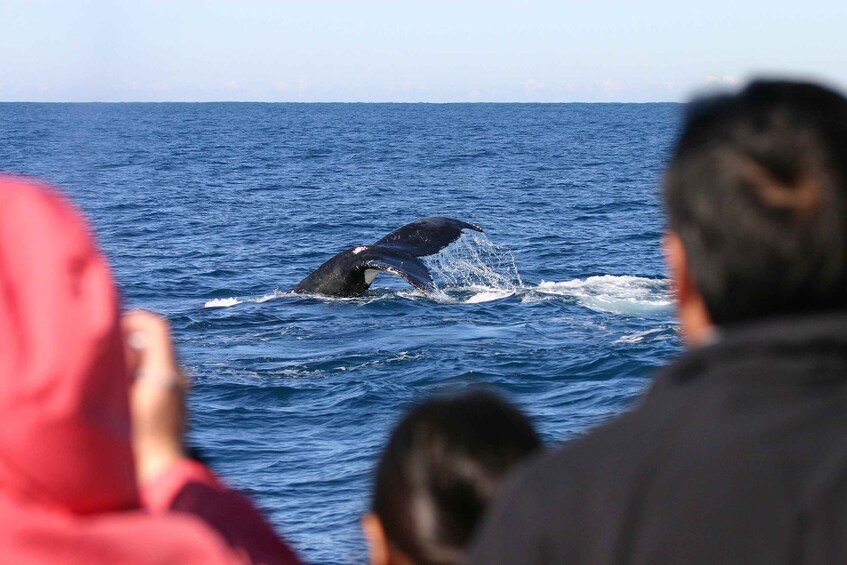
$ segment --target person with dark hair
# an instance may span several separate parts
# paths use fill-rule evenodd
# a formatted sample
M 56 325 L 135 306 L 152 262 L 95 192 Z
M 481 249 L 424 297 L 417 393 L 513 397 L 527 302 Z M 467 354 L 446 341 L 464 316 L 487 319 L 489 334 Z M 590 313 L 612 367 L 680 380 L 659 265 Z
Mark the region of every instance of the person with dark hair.
M 56 190 L 22 178 L 0 176 L 0 415 L 0 563 L 99 564 L 298 564 L 298 558 L 247 498 L 224 485 L 205 465 L 188 457 L 183 441 L 186 418 L 184 396 L 188 381 L 178 365 L 167 321 L 151 312 L 136 311 L 120 314 L 118 292 L 108 266 L 80 213 Z
M 658 563 L 847 563 L 847 99 L 828 88 L 806 83 L 759 81 L 734 95 L 707 98 L 689 105 L 685 124 L 665 177 L 664 194 L 669 223 L 664 249 L 674 288 L 680 322 L 689 350 L 662 372 L 636 408 L 563 447 L 527 470 L 503 494 L 474 549 L 470 563 L 585 563 L 589 564 Z
M 431 399 L 411 410 L 394 429 L 378 464 L 375 480 L 371 512 L 363 518 L 363 527 L 370 543 L 372 565 L 449 565 L 463 562 L 468 545 L 487 508 L 497 494 L 508 473 L 521 461 L 538 450 L 542 445 L 531 424 L 520 411 L 493 393 L 476 391 L 453 397 Z

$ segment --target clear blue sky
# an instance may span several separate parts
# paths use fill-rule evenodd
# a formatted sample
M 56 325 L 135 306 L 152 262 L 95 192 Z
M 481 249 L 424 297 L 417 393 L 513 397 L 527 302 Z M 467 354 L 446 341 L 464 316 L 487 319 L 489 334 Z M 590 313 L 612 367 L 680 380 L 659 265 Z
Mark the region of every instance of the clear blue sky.
M 847 86 L 847 2 L 767 2 L 754 6 L 744 0 L 607 2 L 603 1 L 396 1 L 248 0 L 240 1 L 0 0 L 0 101 L 206 101 L 211 100 L 318 101 L 678 101 L 703 88 L 735 84 L 752 76 L 779 74 L 822 80 L 843 89 Z

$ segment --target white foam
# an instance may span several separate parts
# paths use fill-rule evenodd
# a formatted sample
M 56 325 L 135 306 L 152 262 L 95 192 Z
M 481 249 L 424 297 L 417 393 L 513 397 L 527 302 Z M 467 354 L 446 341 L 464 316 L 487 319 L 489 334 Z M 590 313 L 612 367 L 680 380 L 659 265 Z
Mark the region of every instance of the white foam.
M 230 307 L 242 303 L 242 301 L 235 297 L 229 297 L 231 298 L 214 299 L 206 302 L 204 305 L 205 308 L 219 308 Z
M 517 295 L 523 303 L 561 299 L 573 301 L 593 310 L 628 315 L 647 315 L 660 313 L 669 310 L 673 303 L 667 280 L 641 277 L 604 275 L 559 282 L 543 281 L 536 287 L 522 287 L 516 268 L 494 268 L 480 259 L 477 263 L 465 262 L 463 268 L 447 271 L 454 281 L 470 279 L 472 284 L 438 284 L 432 292 L 424 292 L 414 288 L 357 297 L 334 297 L 298 294 L 277 290 L 261 297 L 243 298 L 236 297 L 213 299 L 204 304 L 204 308 L 225 308 L 247 303 L 261 303 L 284 297 L 313 298 L 325 301 L 363 302 L 367 303 L 396 297 L 412 300 L 429 300 L 442 304 L 479 304 L 503 299 Z M 623 343 L 630 339 L 636 341 L 642 336 L 621 337 Z M 474 281 L 481 278 L 488 278 L 482 285 Z
M 261 297 L 247 300 L 250 302 L 257 303 L 263 303 L 275 299 L 289 295 L 293 293 L 288 293 L 282 292 L 278 290 L 275 290 L 274 293 L 266 295 Z
M 446 292 L 436 287 L 432 292 L 425 292 L 416 288 L 412 288 L 407 290 L 401 290 L 396 292 L 396 296 L 410 300 L 430 300 L 442 304 L 454 304 L 460 301 L 451 296 Z
M 465 301 L 465 303 L 470 304 L 483 303 L 498 300 L 512 296 L 515 294 L 515 290 L 490 290 L 476 293 Z
M 600 311 L 629 315 L 638 315 L 656 313 L 670 309 L 673 303 L 667 280 L 632 276 L 623 276 L 603 275 L 561 282 L 542 281 L 535 290 L 540 294 L 572 298 L 587 308 Z
M 234 306 L 245 303 L 263 303 L 278 298 L 290 295 L 292 293 L 286 293 L 276 290 L 273 293 L 254 298 L 243 298 L 234 297 L 209 300 L 204 304 L 204 308 L 225 308 Z

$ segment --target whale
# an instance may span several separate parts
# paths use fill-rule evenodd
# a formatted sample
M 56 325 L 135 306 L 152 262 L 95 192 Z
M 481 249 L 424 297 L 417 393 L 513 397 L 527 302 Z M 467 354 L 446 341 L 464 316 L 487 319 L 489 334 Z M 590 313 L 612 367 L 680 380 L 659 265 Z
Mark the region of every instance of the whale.
M 321 265 L 296 285 L 290 292 L 335 297 L 357 297 L 365 293 L 378 274 L 384 272 L 401 277 L 416 288 L 428 293 L 435 290 L 433 278 L 427 267 L 419 258 L 435 254 L 457 240 L 465 230 L 484 232 L 480 226 L 451 218 L 436 216 L 416 220 L 397 229 L 370 245 L 359 245 L 345 249 Z

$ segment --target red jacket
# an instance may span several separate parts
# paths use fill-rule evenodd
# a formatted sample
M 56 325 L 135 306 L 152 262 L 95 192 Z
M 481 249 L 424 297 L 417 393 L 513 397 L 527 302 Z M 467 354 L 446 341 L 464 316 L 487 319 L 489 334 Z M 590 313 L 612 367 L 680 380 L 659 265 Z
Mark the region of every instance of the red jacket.
M 177 465 L 138 492 L 130 441 L 129 386 L 119 325 L 119 301 L 111 273 L 80 214 L 56 191 L 18 178 L 0 177 L 0 422 L 0 563 L 90 564 L 95 563 L 298 563 L 295 556 L 245 497 L 221 485 L 209 470 L 194 461 Z

